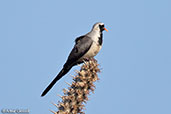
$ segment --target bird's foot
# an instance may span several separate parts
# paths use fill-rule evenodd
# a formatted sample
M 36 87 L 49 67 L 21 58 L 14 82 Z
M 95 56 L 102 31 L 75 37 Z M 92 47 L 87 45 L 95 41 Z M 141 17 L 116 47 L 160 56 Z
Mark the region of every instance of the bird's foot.
M 85 60 L 83 61 L 89 61 L 91 59 L 87 57 L 83 59 Z
M 89 57 L 91 58 L 84 58 L 84 61 L 95 61 L 96 63 L 97 60 L 93 58 L 95 57 Z

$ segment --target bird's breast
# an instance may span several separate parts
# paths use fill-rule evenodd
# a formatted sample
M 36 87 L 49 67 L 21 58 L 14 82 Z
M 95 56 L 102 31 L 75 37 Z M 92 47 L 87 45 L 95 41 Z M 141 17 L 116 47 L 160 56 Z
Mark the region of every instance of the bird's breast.
M 96 56 L 99 51 L 100 51 L 101 47 L 101 46 L 94 42 L 93 42 L 90 48 L 85 55 L 83 55 L 82 59 L 85 58 L 90 58 Z

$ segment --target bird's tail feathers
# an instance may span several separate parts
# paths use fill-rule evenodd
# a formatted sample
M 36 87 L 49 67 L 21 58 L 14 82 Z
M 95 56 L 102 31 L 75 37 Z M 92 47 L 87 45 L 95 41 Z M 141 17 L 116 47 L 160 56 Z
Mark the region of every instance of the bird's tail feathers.
M 55 83 L 67 73 L 72 67 L 66 67 L 68 68 L 64 67 L 55 78 L 43 92 L 41 95 L 42 97 L 47 94 L 48 91 L 53 87 Z

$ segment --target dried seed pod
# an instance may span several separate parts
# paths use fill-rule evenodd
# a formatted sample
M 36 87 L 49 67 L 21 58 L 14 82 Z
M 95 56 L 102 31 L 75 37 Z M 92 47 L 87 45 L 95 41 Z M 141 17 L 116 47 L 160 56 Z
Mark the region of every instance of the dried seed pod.
M 76 114 L 78 113 L 83 114 L 85 113 L 81 110 L 85 109 L 85 104 L 87 100 L 88 102 L 88 96 L 90 92 L 94 92 L 95 88 L 95 85 L 93 83 L 98 80 L 99 80 L 97 73 L 101 71 L 100 70 L 98 67 L 97 60 L 93 59 L 91 59 L 91 60 L 87 62 L 87 61 L 82 65 L 80 71 L 76 70 L 75 69 L 76 75 L 77 76 L 73 77 L 73 81 L 72 84 L 70 84 L 66 82 L 70 87 L 67 88 L 69 89 L 63 89 L 64 94 L 65 95 L 60 98 L 62 98 L 62 102 L 59 102 L 57 106 L 58 107 L 58 111 L 57 112 L 51 111 L 55 114 Z

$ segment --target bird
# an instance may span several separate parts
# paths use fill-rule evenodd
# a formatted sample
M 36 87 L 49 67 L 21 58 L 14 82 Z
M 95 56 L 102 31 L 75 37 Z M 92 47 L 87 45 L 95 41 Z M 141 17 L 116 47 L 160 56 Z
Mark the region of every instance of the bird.
M 60 79 L 67 73 L 68 73 L 73 66 L 83 63 L 85 61 L 91 60 L 89 59 L 92 58 L 97 55 L 97 54 L 100 50 L 102 48 L 103 38 L 103 30 L 108 31 L 105 27 L 104 23 L 100 22 L 98 22 L 94 24 L 90 32 L 75 39 L 75 44 L 69 55 L 67 60 L 63 66 L 62 70 L 61 70 L 55 78 L 48 86 L 43 92 L 41 95 L 42 97 L 46 95 L 49 90 L 53 87 L 56 82 Z

